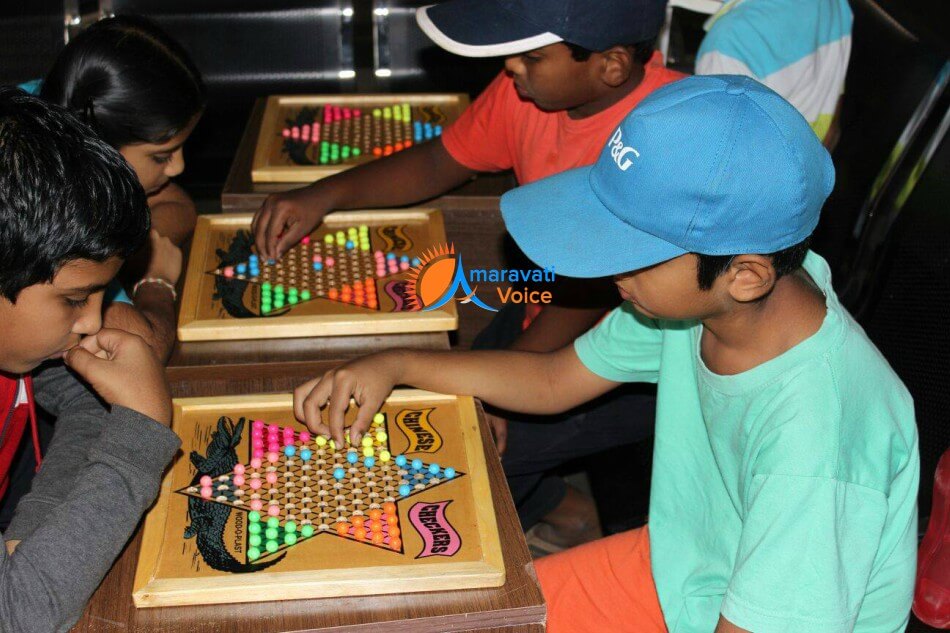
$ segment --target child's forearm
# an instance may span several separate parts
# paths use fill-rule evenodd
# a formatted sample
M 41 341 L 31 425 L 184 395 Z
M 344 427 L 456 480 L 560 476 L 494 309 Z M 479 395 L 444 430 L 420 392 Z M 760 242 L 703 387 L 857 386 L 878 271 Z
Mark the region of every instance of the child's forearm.
M 180 246 L 187 241 L 194 231 L 197 219 L 196 206 L 188 194 L 174 183 L 169 183 L 160 193 L 150 198 L 149 203 L 151 215 L 151 227 L 161 235 L 168 238 L 175 246 Z
M 151 330 L 151 337 L 145 339 L 153 349 L 161 362 L 166 362 L 171 353 L 176 337 L 176 324 L 175 303 L 170 299 L 168 290 L 161 286 L 150 284 L 143 284 L 135 295 L 135 306 L 148 322 Z
M 413 350 L 393 350 L 356 359 L 298 386 L 294 393 L 294 413 L 299 420 L 304 421 L 313 432 L 331 435 L 338 443 L 344 440 L 344 414 L 353 398 L 359 405 L 359 410 L 348 431 L 351 441 L 358 442 L 371 423 L 372 417 L 396 385 L 407 385 L 448 394 L 471 395 L 508 410 L 536 414 L 545 414 L 562 412 L 605 393 L 617 385 L 595 374 L 581 363 L 571 345 L 555 352 L 541 353 L 503 351 L 439 352 Z
M 152 349 L 159 360 L 165 362 L 171 353 L 174 344 L 176 323 L 175 306 L 167 289 L 159 285 L 143 284 L 136 293 L 134 305 L 123 303 L 115 303 L 107 307 L 104 318 L 104 327 L 117 329 L 137 335 L 143 338 Z
M 108 414 L 100 406 L 98 415 L 109 417 L 98 441 L 88 452 L 86 464 L 75 474 L 75 484 L 57 506 L 49 509 L 42 524 L 19 543 L 14 553 L 7 555 L 6 547 L 0 548 L 0 621 L 4 630 L 27 631 L 66 631 L 80 616 L 86 603 L 131 535 L 142 514 L 156 496 L 163 469 L 180 445 L 173 432 L 140 414 L 117 406 Z
M 547 414 L 560 412 L 575 404 L 570 392 L 555 393 L 554 388 L 558 381 L 551 371 L 556 372 L 561 364 L 556 358 L 557 353 L 546 354 L 526 352 L 496 351 L 438 352 L 414 350 L 388 352 L 402 368 L 401 376 L 405 384 L 435 392 L 473 396 L 493 405 L 507 410 L 531 414 Z
M 400 206 L 425 200 L 438 196 L 470 179 L 476 172 L 460 164 L 451 157 L 440 140 L 433 140 L 397 153 L 383 159 L 371 162 L 314 183 L 311 187 L 314 193 L 328 201 L 327 208 L 346 209 Z
M 17 502 L 14 515 L 3 537 L 19 541 L 29 537 L 44 521 L 49 512 L 62 503 L 76 484 L 76 478 L 86 466 L 88 451 L 96 445 L 107 421 L 97 397 L 80 379 L 61 364 L 45 366 L 33 375 L 33 386 L 37 405 L 56 418 L 53 435 L 43 453 L 42 467 L 33 478 L 29 492 Z
M 177 246 L 184 244 L 193 233 L 197 217 L 194 205 L 189 203 L 169 202 L 152 207 L 152 227 L 161 235 L 168 238 Z

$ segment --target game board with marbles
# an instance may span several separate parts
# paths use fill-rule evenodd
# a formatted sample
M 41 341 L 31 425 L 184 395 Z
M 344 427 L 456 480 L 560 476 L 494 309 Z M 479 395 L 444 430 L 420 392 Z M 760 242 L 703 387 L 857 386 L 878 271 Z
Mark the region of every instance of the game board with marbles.
M 466 94 L 276 95 L 268 98 L 256 147 L 251 175 L 253 182 L 311 182 L 359 164 L 396 153 L 439 137 L 445 127 L 458 118 L 470 101 Z
M 328 215 L 323 224 L 275 261 L 264 260 L 255 251 L 250 230 L 251 214 L 199 216 L 182 294 L 178 334 L 181 341 L 272 338 L 360 334 L 377 334 L 449 330 L 457 328 L 456 304 L 452 301 L 435 310 L 421 310 L 412 292 L 414 273 L 421 265 L 437 256 L 446 243 L 441 212 L 433 209 L 412 209 L 395 211 L 339 212 Z
M 409 592 L 503 585 L 504 571 L 481 441 L 472 399 L 403 389 L 389 398 L 358 445 L 337 446 L 331 439 L 313 434 L 293 418 L 291 395 L 248 396 L 176 400 L 173 428 L 183 439 L 183 453 L 165 478 L 157 504 L 148 515 L 134 585 L 134 602 L 140 607 Z M 347 414 L 348 425 L 355 415 L 355 405 Z

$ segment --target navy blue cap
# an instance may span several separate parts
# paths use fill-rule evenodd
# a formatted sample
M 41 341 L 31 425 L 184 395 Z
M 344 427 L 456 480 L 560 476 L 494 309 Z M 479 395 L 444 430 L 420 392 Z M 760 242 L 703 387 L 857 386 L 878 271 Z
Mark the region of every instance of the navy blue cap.
M 554 267 L 558 274 L 575 277 L 603 277 L 648 267 L 687 253 L 714 255 L 769 254 L 800 243 L 815 230 L 822 206 L 834 186 L 835 174 L 830 156 L 802 115 L 779 95 L 751 78 L 725 75 L 693 76 L 664 86 L 650 94 L 619 124 L 594 166 L 570 170 L 509 191 L 500 201 L 507 229 L 526 255 L 541 267 Z
M 515 55 L 563 41 L 599 52 L 616 45 L 630 45 L 655 38 L 663 25 L 667 0 L 449 0 L 439 4 L 422 7 L 415 12 L 419 26 L 437 45 L 453 53 L 468 57 L 486 57 Z

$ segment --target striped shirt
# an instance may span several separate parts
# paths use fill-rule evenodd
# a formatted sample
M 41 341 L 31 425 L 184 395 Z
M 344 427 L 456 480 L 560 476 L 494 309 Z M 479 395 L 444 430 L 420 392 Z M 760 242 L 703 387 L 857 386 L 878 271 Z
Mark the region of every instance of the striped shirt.
M 778 93 L 796 107 L 809 122 L 819 138 L 824 139 L 831 125 L 839 98 L 842 93 L 851 49 L 852 13 L 846 0 L 732 0 L 706 22 L 707 33 L 697 54 L 696 74 L 737 74 L 753 77 Z

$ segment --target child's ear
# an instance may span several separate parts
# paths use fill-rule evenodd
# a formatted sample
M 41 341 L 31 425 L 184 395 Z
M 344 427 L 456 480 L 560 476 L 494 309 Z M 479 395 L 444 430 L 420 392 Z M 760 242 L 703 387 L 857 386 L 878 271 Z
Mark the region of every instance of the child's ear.
M 631 77 L 634 69 L 634 60 L 631 48 L 617 45 L 601 53 L 603 61 L 603 66 L 601 72 L 601 80 L 610 87 L 616 87 L 621 85 Z
M 748 254 L 734 257 L 728 271 L 728 291 L 734 300 L 743 303 L 757 300 L 768 294 L 774 287 L 777 277 L 770 257 L 761 255 Z

